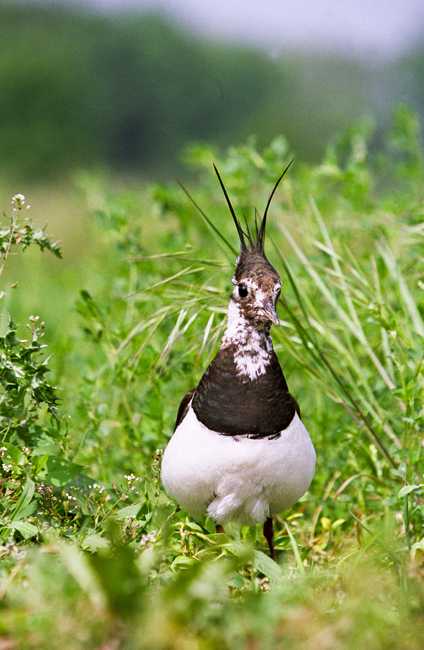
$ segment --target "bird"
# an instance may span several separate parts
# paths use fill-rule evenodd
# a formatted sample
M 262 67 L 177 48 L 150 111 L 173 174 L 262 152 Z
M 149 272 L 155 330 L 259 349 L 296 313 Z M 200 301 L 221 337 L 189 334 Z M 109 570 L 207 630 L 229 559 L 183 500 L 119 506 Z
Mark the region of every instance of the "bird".
M 276 561 L 273 520 L 274 516 L 292 507 L 308 490 L 315 471 L 316 453 L 309 434 L 302 421 L 299 405 L 290 392 L 270 337 L 271 325 L 280 326 L 276 308 L 282 285 L 281 278 L 266 256 L 264 249 L 268 209 L 274 194 L 290 163 L 277 181 L 268 200 L 262 220 L 255 209 L 255 227 L 250 228 L 246 220 L 244 230 L 234 210 L 218 169 L 214 168 L 238 233 L 240 249 L 232 282 L 233 288 L 228 308 L 227 323 L 218 352 L 195 387 L 186 394 L 179 407 L 174 431 L 164 451 L 161 466 L 161 477 L 166 493 L 198 522 L 208 516 L 215 524 L 217 532 L 224 532 L 223 526 L 229 522 L 250 526 L 263 523 L 263 533 L 268 545 L 271 558 Z

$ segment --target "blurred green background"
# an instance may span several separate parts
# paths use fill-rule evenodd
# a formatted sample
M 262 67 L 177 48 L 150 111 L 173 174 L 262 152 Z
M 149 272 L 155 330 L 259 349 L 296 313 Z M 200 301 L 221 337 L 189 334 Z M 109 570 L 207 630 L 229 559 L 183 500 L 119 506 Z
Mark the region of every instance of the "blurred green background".
M 298 159 L 318 162 L 331 136 L 366 115 L 372 115 L 378 123 L 375 145 L 383 137 L 393 105 L 401 100 L 409 103 L 422 114 L 424 110 L 424 43 L 417 42 L 396 58 L 348 58 L 332 53 L 278 50 L 279 54 L 222 41 L 214 41 L 184 30 L 159 13 L 142 10 L 107 14 L 85 8 L 52 3 L 0 2 L 0 138 L 1 174 L 4 179 L 36 182 L 66 178 L 76 168 L 105 166 L 119 173 L 140 173 L 152 177 L 175 175 L 181 163 L 181 151 L 191 141 L 209 141 L 221 146 L 243 143 L 248 135 L 256 134 L 259 147 L 267 145 L 278 133 L 286 136 Z

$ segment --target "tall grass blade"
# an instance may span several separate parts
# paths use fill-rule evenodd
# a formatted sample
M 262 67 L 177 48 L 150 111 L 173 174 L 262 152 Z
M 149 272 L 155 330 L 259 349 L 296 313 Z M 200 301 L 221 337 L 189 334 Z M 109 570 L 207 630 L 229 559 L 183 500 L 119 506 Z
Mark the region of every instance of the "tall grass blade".
M 227 239 L 217 227 L 195 201 L 184 186 L 177 180 L 178 183 L 186 195 L 208 225 L 219 240 L 221 240 L 236 258 L 238 256 L 238 252 Z
M 305 569 L 302 562 L 297 544 L 288 524 L 286 520 L 285 525 L 291 544 L 296 561 L 299 572 L 302 578 L 306 577 Z

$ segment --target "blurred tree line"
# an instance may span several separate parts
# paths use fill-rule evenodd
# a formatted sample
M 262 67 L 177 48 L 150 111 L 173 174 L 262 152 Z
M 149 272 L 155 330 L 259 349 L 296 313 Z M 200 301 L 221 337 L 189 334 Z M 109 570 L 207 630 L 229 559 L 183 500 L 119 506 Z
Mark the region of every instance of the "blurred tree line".
M 57 4 L 4 2 L 0 3 L 0 151 L 3 173 L 35 180 L 50 178 L 81 166 L 106 165 L 117 170 L 139 170 L 147 174 L 175 173 L 182 148 L 190 141 L 208 141 L 223 146 L 244 141 L 250 133 L 256 134 L 261 146 L 279 133 L 285 133 L 298 157 L 314 161 L 320 156 L 331 135 L 367 112 L 384 117 L 389 113 L 391 103 L 401 97 L 415 98 L 418 105 L 424 106 L 423 51 L 407 60 L 407 74 L 402 64 L 378 67 L 330 56 L 306 55 L 267 56 L 266 52 L 200 39 L 183 31 L 156 14 L 144 13 L 107 16 L 86 10 L 69 9 Z

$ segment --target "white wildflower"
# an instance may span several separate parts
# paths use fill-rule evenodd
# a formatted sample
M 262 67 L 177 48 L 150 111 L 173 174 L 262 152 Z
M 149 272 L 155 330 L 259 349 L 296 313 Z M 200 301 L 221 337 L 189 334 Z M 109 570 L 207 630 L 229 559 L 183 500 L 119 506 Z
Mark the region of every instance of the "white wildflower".
M 18 194 L 14 195 L 11 202 L 13 206 L 13 211 L 16 212 L 20 211 L 25 204 L 25 196 L 22 194 Z

